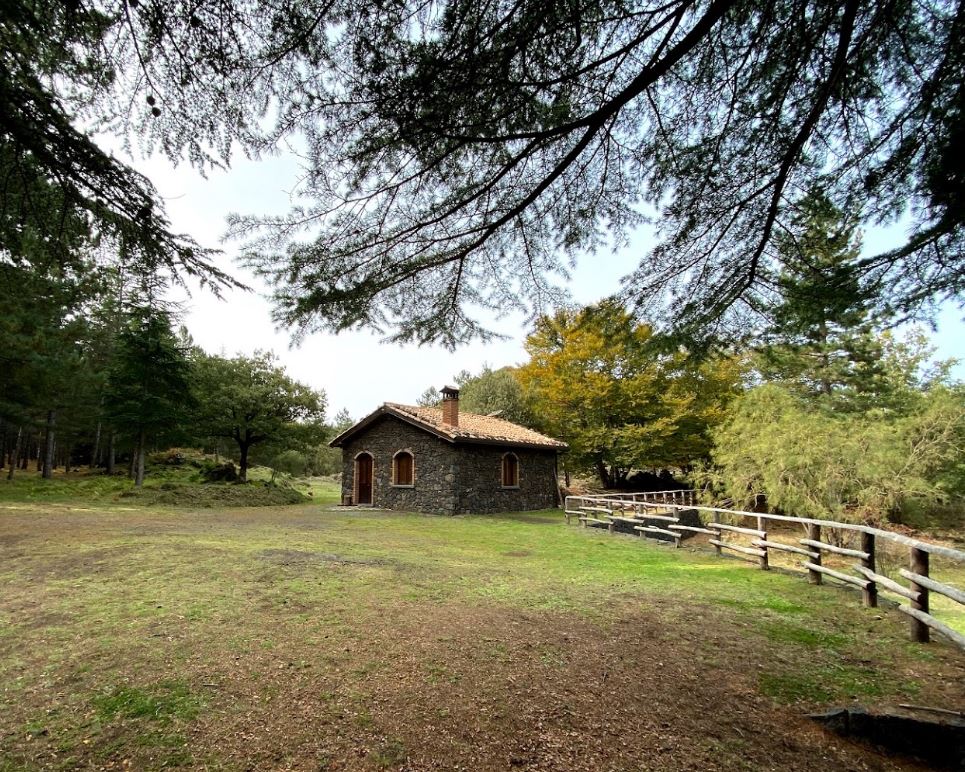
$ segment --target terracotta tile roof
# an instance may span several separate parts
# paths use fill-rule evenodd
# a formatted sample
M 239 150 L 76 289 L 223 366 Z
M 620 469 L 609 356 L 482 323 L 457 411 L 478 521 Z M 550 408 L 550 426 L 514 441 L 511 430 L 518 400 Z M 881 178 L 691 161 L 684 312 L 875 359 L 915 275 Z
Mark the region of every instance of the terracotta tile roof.
M 501 444 L 564 449 L 568 447 L 566 443 L 560 441 L 498 417 L 486 416 L 460 411 L 458 428 L 442 423 L 442 407 L 429 407 L 413 406 L 394 403 L 386 403 L 383 407 L 386 411 L 410 419 L 414 423 L 421 425 L 438 435 L 454 441 L 491 442 Z

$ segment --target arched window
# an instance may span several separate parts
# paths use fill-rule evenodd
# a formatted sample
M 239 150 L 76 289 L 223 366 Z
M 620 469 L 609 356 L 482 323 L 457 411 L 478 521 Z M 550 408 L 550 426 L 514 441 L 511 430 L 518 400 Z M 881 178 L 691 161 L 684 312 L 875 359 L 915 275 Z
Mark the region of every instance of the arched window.
M 414 479 L 414 458 L 411 452 L 407 451 L 398 451 L 393 458 L 393 485 L 400 486 L 412 486 Z
M 518 457 L 513 453 L 505 453 L 502 458 L 502 487 L 519 487 L 519 464 Z

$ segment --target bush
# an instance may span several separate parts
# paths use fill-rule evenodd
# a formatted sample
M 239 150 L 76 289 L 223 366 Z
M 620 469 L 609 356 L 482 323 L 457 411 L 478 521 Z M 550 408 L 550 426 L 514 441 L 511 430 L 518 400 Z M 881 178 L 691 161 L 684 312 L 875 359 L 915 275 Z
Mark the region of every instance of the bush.
M 311 499 L 291 487 L 260 484 L 219 485 L 195 485 L 185 484 L 133 489 L 122 493 L 121 497 L 146 506 L 160 505 L 195 508 L 245 507 L 254 506 L 277 506 L 304 503 Z
M 197 467 L 202 466 L 208 458 L 200 449 L 180 448 L 169 448 L 169 449 L 148 454 L 147 459 L 149 464 L 161 466 L 182 466 L 187 464 Z
M 230 482 L 236 482 L 239 478 L 238 472 L 234 464 L 230 461 L 217 464 L 210 463 L 203 468 L 201 472 L 201 477 L 203 481 L 207 483 Z
M 342 449 L 329 447 L 328 445 L 321 445 L 316 448 L 310 461 L 309 470 L 314 476 L 323 476 L 340 474 L 342 470 Z
M 959 495 L 965 456 L 965 410 L 960 392 L 936 388 L 924 394 L 918 409 L 904 416 L 890 416 L 875 410 L 859 413 L 840 413 L 819 409 L 780 386 L 770 384 L 754 388 L 738 400 L 728 421 L 715 432 L 714 466 L 695 473 L 697 486 L 709 485 L 731 497 L 741 507 L 753 506 L 758 497 L 765 496 L 769 505 L 793 515 L 863 522 L 889 519 L 914 502 L 927 506 L 949 501 Z

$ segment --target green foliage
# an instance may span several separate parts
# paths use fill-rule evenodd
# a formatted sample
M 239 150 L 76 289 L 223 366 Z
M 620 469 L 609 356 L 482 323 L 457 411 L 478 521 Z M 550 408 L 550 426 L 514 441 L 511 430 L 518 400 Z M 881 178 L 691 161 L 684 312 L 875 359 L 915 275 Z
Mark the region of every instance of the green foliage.
M 299 477 L 304 475 L 308 467 L 309 461 L 306 455 L 296 450 L 289 449 L 276 455 L 272 461 L 271 467 L 277 471 L 292 476 Z
M 702 337 L 747 336 L 745 306 L 760 307 L 771 297 L 782 266 L 778 237 L 791 229 L 801 194 L 819 181 L 836 207 L 857 213 L 863 223 L 910 219 L 908 240 L 857 265 L 861 286 L 884 286 L 892 304 L 908 312 L 965 288 L 961 262 L 964 177 L 955 149 L 963 133 L 961 66 L 965 53 L 962 16 L 956 3 L 940 0 L 884 6 L 877 2 L 816 3 L 811 0 L 755 0 L 719 3 L 519 2 L 440 2 L 424 13 L 418 3 L 377 1 L 333 5 L 339 33 L 315 37 L 324 66 L 309 71 L 293 88 L 276 137 L 303 132 L 312 138 L 304 197 L 286 217 L 235 219 L 238 234 L 262 233 L 250 244 L 249 261 L 274 282 L 278 321 L 301 330 L 390 327 L 396 340 L 453 344 L 490 333 L 477 318 L 477 308 L 516 309 L 558 300 L 551 275 L 610 239 L 620 243 L 650 209 L 659 212 L 659 241 L 623 284 L 627 303 L 683 333 Z
M 240 458 L 240 478 L 246 480 L 250 451 L 253 447 L 259 446 L 268 460 L 287 450 L 314 447 L 326 433 L 322 423 L 325 407 L 325 395 L 289 377 L 270 352 L 257 352 L 251 357 L 239 356 L 228 358 L 199 354 L 194 358 L 195 393 L 198 404 L 198 427 L 202 435 L 229 439 L 238 446 Z
M 784 266 L 776 281 L 779 301 L 773 308 L 759 309 L 771 318 L 771 327 L 762 335 L 763 345 L 758 348 L 755 363 L 764 381 L 779 381 L 807 395 L 841 396 L 851 410 L 862 407 L 858 400 L 862 395 L 874 396 L 880 373 L 881 346 L 874 332 L 870 311 L 872 302 L 861 285 L 857 261 L 861 246 L 856 234 L 856 223 L 839 212 L 822 192 L 813 189 L 801 202 L 790 223 L 790 229 L 776 240 Z
M 652 328 L 635 322 L 629 314 L 615 304 L 603 304 L 576 311 L 561 311 L 552 317 L 541 317 L 525 345 L 532 359 L 518 371 L 519 380 L 530 396 L 541 428 L 571 445 L 566 463 L 574 469 L 593 468 L 607 488 L 622 481 L 631 468 L 686 466 L 710 453 L 710 428 L 722 420 L 726 406 L 740 388 L 740 370 L 736 361 L 728 358 L 700 363 L 680 351 L 662 355 L 652 344 Z
M 537 421 L 532 406 L 517 376 L 516 368 L 506 366 L 495 371 L 485 366 L 479 375 L 464 378 L 460 383 L 460 409 L 482 415 L 497 414 L 500 418 L 529 427 L 536 427 Z
M 346 408 L 341 408 L 336 414 L 332 422 L 331 427 L 332 431 L 336 434 L 340 433 L 352 426 L 355 422 Z
M 441 394 L 437 388 L 433 386 L 430 386 L 423 392 L 417 400 L 417 405 L 425 407 L 437 407 L 441 402 Z
M 106 247 L 125 256 L 128 268 L 148 275 L 166 269 L 170 278 L 180 282 L 186 274 L 221 285 L 238 284 L 208 261 L 211 251 L 200 248 L 191 238 L 173 232 L 164 214 L 163 202 L 147 178 L 98 146 L 88 130 L 95 125 L 103 131 L 120 114 L 120 102 L 110 107 L 101 99 L 130 73 L 122 59 L 139 56 L 130 46 L 110 39 L 129 17 L 113 2 L 40 3 L 12 0 L 0 6 L 0 102 L 3 106 L 4 128 L 0 138 L 0 171 L 6 183 L 0 190 L 0 247 L 20 256 L 30 251 L 23 242 L 40 233 L 50 249 L 75 253 L 80 222 L 83 240 L 90 250 Z
M 337 475 L 342 473 L 342 449 L 329 447 L 326 443 L 316 447 L 309 458 L 308 467 L 308 471 L 315 475 L 326 476 Z
M 777 384 L 768 384 L 753 389 L 738 399 L 728 420 L 714 431 L 713 467 L 705 467 L 696 474 L 698 484 L 711 485 L 745 508 L 765 496 L 769 506 L 795 515 L 851 521 L 874 521 L 894 516 L 908 501 L 941 502 L 961 491 L 965 456 L 965 389 L 936 386 L 920 396 L 916 409 L 897 417 L 882 411 L 855 413 L 824 410 Z
M 921 332 L 912 330 L 903 340 L 875 329 L 874 298 L 863 291 L 858 277 L 855 223 L 838 211 L 822 193 L 812 191 L 803 201 L 790 229 L 779 241 L 786 266 L 778 281 L 783 301 L 769 313 L 772 325 L 750 358 L 759 386 L 739 398 L 727 419 L 714 433 L 713 467 L 702 467 L 694 477 L 698 484 L 709 485 L 746 507 L 766 498 L 768 505 L 796 515 L 844 520 L 873 521 L 898 517 L 903 510 L 947 504 L 965 490 L 965 405 L 963 388 L 948 386 L 949 362 L 928 365 L 932 352 Z
M 661 241 L 624 285 L 635 305 L 666 311 L 665 318 L 686 329 L 769 292 L 782 264 L 774 245 L 793 219 L 797 195 L 820 180 L 834 204 L 872 223 L 910 216 L 908 241 L 860 265 L 862 283 L 886 286 L 896 305 L 911 313 L 929 300 L 960 292 L 964 176 L 957 152 L 963 132 L 960 76 L 964 25 L 956 4 L 942 0 L 890 5 L 789 0 L 686 4 L 522 0 L 515 3 L 439 2 L 432 5 L 384 0 L 261 4 L 227 0 L 129 3 L 113 0 L 46 3 L 12 0 L 0 6 L 0 96 L 5 116 L 0 148 L 6 194 L 32 224 L 47 222 L 52 207 L 79 214 L 140 264 L 229 283 L 194 242 L 172 232 L 156 192 L 145 178 L 99 147 L 83 128 L 95 126 L 202 169 L 230 161 L 232 151 L 263 152 L 307 136 L 303 197 L 286 217 L 235 219 L 236 233 L 255 237 L 247 258 L 274 281 L 278 318 L 300 329 L 392 328 L 403 340 L 456 342 L 490 334 L 472 314 L 478 308 L 512 309 L 557 298 L 549 274 L 566 272 L 567 259 L 600 247 L 608 229 L 619 240 L 641 221 L 641 207 L 661 208 Z M 59 207 L 33 206 L 35 181 L 54 181 Z
M 145 446 L 149 438 L 160 439 L 188 418 L 192 405 L 189 364 L 185 352 L 180 347 L 171 329 L 171 323 L 168 314 L 158 308 L 134 308 L 126 326 L 118 335 L 115 354 L 108 377 L 107 388 L 110 395 L 107 411 L 113 426 L 136 442 L 138 455 L 136 481 L 139 486 L 143 478 Z

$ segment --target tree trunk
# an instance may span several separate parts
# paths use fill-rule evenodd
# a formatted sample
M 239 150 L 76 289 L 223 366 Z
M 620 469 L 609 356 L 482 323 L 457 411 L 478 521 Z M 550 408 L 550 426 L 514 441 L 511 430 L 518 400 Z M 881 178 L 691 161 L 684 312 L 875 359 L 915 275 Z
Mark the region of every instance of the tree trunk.
M 31 431 L 28 435 L 23 445 L 20 462 L 20 468 L 23 472 L 27 470 L 31 448 L 33 443 L 33 434 Z
M 822 375 L 820 379 L 821 389 L 826 396 L 831 396 L 833 392 L 833 385 L 830 379 L 830 358 L 827 351 L 829 334 L 826 323 L 822 322 L 819 326 L 819 333 L 821 352 Z
M 47 414 L 45 446 L 43 455 L 42 468 L 42 475 L 43 479 L 50 479 L 52 475 L 54 460 L 56 410 L 49 410 Z
M 145 431 L 141 430 L 138 439 L 136 459 L 135 487 L 141 487 L 144 479 L 144 468 L 146 445 Z
M 609 489 L 611 486 L 610 476 L 606 466 L 602 459 L 598 459 L 596 462 L 596 467 L 601 483 L 605 489 Z
M 250 443 L 242 442 L 239 441 L 240 463 L 239 478 L 241 482 L 247 482 L 248 458 Z
M 18 427 L 16 438 L 12 451 L 12 455 L 11 459 L 10 468 L 7 475 L 7 480 L 12 480 L 19 461 L 18 457 L 20 452 L 22 431 L 22 427 Z
M 98 419 L 96 426 L 94 443 L 92 448 L 90 461 L 89 465 L 89 469 L 93 469 L 98 465 L 100 448 L 101 432 L 101 421 Z
M 110 476 L 114 475 L 115 471 L 115 456 L 116 452 L 115 443 L 115 435 L 113 430 L 110 430 L 108 436 L 108 445 L 106 467 L 106 473 Z

